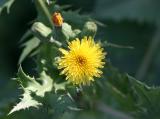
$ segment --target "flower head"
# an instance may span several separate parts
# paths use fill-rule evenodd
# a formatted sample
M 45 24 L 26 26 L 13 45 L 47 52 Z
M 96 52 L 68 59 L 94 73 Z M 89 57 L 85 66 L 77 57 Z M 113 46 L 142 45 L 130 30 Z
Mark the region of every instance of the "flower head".
M 63 22 L 63 18 L 59 12 L 55 12 L 52 16 L 52 20 L 55 26 L 62 26 Z
M 71 81 L 74 84 L 78 84 L 78 85 L 82 84 L 85 85 L 90 84 L 91 81 L 95 81 L 93 77 L 100 77 L 102 73 L 103 72 L 99 69 L 102 68 L 105 63 L 102 61 L 105 57 L 105 54 L 107 53 L 103 53 L 103 49 L 101 47 L 99 43 L 95 43 L 92 37 L 86 38 L 88 37 L 84 37 L 81 41 L 77 38 L 69 43 L 69 47 L 68 45 L 69 50 L 66 50 L 61 48 L 60 51 L 61 51 L 63 55 L 60 59 L 58 63 L 59 64 L 58 68 L 63 70 L 60 73 L 66 75 L 66 79 Z

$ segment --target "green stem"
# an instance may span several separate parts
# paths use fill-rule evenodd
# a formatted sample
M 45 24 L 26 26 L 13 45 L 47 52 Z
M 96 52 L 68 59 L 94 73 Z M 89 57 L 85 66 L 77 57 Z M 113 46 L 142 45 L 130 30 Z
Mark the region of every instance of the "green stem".
M 51 19 L 51 16 L 45 3 L 44 4 L 44 0 L 36 0 L 36 1 L 39 5 L 40 8 L 44 13 L 47 18 L 49 23 L 53 30 L 54 32 L 55 30 L 54 25 Z

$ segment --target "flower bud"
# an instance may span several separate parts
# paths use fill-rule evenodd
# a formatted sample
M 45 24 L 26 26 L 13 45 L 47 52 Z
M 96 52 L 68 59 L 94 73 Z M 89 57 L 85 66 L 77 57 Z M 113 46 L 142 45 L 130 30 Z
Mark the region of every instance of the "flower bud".
M 48 27 L 44 25 L 44 24 L 40 22 L 35 22 L 37 23 L 34 23 L 31 29 L 34 34 L 39 38 L 41 39 L 42 38 L 46 38 L 51 34 L 52 30 Z
M 88 21 L 90 22 L 86 22 L 82 31 L 81 35 L 84 36 L 93 36 L 94 37 L 97 31 L 97 26 L 94 22 Z
M 63 22 L 63 18 L 59 12 L 55 12 L 52 16 L 52 20 L 54 24 L 54 25 L 59 27 L 62 26 Z

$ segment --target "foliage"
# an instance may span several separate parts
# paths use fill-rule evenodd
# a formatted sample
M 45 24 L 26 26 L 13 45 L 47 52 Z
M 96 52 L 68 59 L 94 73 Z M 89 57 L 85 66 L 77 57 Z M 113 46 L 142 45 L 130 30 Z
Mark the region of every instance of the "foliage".
M 37 101 L 33 99 L 32 98 L 31 93 L 35 93 L 36 96 L 44 97 L 45 93 L 50 91 L 52 90 L 52 86 L 53 80 L 48 76 L 47 76 L 45 72 L 43 72 L 40 74 L 40 78 L 37 80 L 42 82 L 41 83 L 41 84 L 36 81 L 35 79 L 28 76 L 23 72 L 21 66 L 20 68 L 17 75 L 18 75 L 18 78 L 15 80 L 18 80 L 20 83 L 21 87 L 24 91 L 24 94 L 22 96 L 21 102 L 16 105 L 10 112 L 9 114 L 13 113 L 14 112 L 19 110 L 28 108 L 32 106 L 35 107 L 37 107 L 42 104 L 37 102 L 39 101 Z
M 20 98 L 19 103 L 15 105 L 16 99 L 4 103 L 2 107 L 0 107 L 0 117 L 6 119 L 36 118 L 71 119 L 80 118 L 89 119 L 95 119 L 99 118 L 104 119 L 151 119 L 159 119 L 160 115 L 159 113 L 160 105 L 158 102 L 160 98 L 160 87 L 151 87 L 137 80 L 126 73 L 122 73 L 116 68 L 106 59 L 106 64 L 103 70 L 103 76 L 99 79 L 95 79 L 96 81 L 87 86 L 82 86 L 74 85 L 68 81 L 66 81 L 64 76 L 59 75 L 60 71 L 57 67 L 57 63 L 60 53 L 58 49 L 67 47 L 67 43 L 78 37 L 79 38 L 86 36 L 91 36 L 95 38 L 97 31 L 97 21 L 88 16 L 80 15 L 80 13 L 76 11 L 66 11 L 63 6 L 56 5 L 55 1 L 47 0 L 36 0 L 32 3 L 36 6 L 38 15 L 31 27 L 21 39 L 23 50 L 19 60 L 19 64 L 22 64 L 26 57 L 32 57 L 35 59 L 36 67 L 36 73 L 34 77 L 29 76 L 23 71 L 20 65 L 16 78 L 13 78 L 18 82 L 23 93 Z M 63 23 L 61 27 L 56 27 L 51 19 L 52 14 L 57 11 L 61 12 L 65 22 Z M 8 11 L 14 1 L 8 0 L 1 4 L 0 10 L 7 7 Z M 117 18 L 123 17 L 124 10 L 118 14 L 116 12 L 112 13 L 115 10 L 110 10 L 107 14 Z M 126 3 L 114 9 L 120 10 L 129 4 L 124 1 Z M 105 49 L 109 46 L 109 43 L 100 40 Z M 126 11 L 128 16 L 131 14 Z
M 0 3 L 0 14 L 1 12 L 4 8 L 7 8 L 7 13 L 11 12 L 10 11 L 10 8 L 14 2 L 16 0 L 2 0 Z

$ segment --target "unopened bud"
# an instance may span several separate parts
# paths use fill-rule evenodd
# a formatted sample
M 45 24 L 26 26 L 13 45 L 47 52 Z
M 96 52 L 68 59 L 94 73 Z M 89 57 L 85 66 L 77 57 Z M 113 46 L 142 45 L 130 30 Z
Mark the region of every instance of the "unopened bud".
M 40 22 L 35 22 L 37 23 L 34 23 L 31 29 L 34 34 L 39 38 L 42 39 L 43 37 L 43 39 L 48 37 L 52 32 L 52 30 L 48 27 L 44 25 L 44 24 Z
M 82 36 L 93 36 L 94 37 L 97 31 L 97 26 L 94 22 L 88 21 L 90 22 L 86 22 L 82 31 Z
M 54 25 L 59 27 L 62 26 L 63 22 L 63 18 L 59 12 L 55 12 L 52 16 L 52 20 L 54 24 Z

